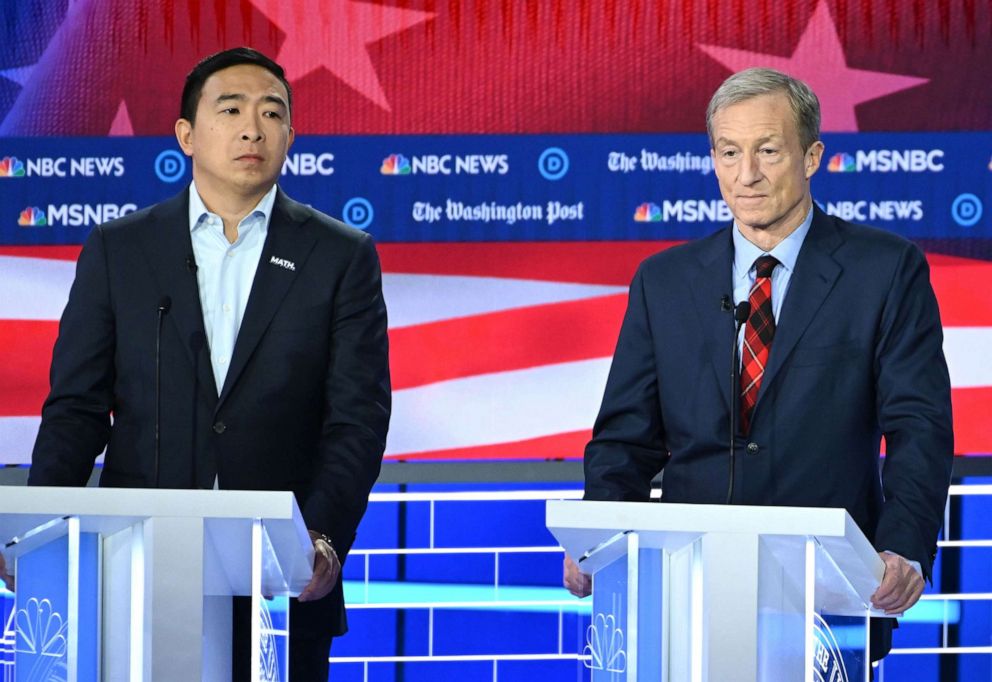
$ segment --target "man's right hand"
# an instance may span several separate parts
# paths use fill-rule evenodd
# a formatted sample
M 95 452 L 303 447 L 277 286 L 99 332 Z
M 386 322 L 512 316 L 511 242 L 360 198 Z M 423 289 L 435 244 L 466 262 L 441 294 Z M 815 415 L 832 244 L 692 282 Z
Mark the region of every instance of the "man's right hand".
M 15 591 L 15 586 L 14 577 L 7 573 L 5 558 L 1 552 L 0 555 L 0 581 L 4 582 L 8 590 L 12 592 Z
M 592 581 L 591 576 L 582 572 L 574 561 L 566 554 L 564 559 L 563 576 L 563 582 L 564 586 L 569 592 L 577 597 L 582 598 L 590 595 L 592 591 Z

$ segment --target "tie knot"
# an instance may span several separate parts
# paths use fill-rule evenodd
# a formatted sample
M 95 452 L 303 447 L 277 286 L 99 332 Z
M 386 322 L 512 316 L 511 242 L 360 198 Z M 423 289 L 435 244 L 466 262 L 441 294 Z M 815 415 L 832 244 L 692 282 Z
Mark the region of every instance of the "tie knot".
M 764 255 L 755 260 L 756 276 L 758 278 L 767 278 L 771 276 L 774 269 L 780 262 L 775 257 L 768 255 Z

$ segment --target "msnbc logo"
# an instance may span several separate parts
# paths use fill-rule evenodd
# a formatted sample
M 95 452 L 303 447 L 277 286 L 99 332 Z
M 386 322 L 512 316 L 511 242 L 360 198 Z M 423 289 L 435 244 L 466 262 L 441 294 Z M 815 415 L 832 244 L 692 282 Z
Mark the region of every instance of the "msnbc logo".
M 411 166 L 409 160 L 401 154 L 391 154 L 384 159 L 380 168 L 381 175 L 407 175 L 411 173 Z
M 857 169 L 854 157 L 843 152 L 832 155 L 828 165 L 828 172 L 855 172 Z
M 23 163 L 16 157 L 5 157 L 0 160 L 0 177 L 25 177 L 25 168 Z
M 21 211 L 18 222 L 19 226 L 45 226 L 48 224 L 46 214 L 41 208 L 30 206 Z
M 650 202 L 639 204 L 634 215 L 634 220 L 637 222 L 658 222 L 662 221 L 662 214 L 659 206 Z

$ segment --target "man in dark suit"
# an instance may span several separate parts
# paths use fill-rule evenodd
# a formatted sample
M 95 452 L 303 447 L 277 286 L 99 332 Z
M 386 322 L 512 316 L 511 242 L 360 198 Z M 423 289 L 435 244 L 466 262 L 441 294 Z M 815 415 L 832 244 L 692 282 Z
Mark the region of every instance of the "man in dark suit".
M 94 229 L 83 248 L 53 354 L 50 394 L 44 406 L 29 477 L 31 485 L 85 485 L 97 456 L 107 447 L 100 485 L 114 487 L 211 488 L 294 491 L 315 545 L 314 579 L 291 605 L 290 665 L 294 680 L 327 680 L 330 638 L 347 630 L 339 573 L 380 468 L 390 411 L 386 313 L 377 254 L 371 237 L 288 198 L 275 184 L 293 140 L 290 87 L 280 66 L 254 50 L 238 48 L 213 55 L 197 65 L 187 78 L 175 135 L 192 162 L 193 185 L 177 197 Z M 247 675 L 247 610 L 242 599 L 235 607 L 235 680 Z M 160 338 L 161 389 L 156 391 L 157 343 Z
M 851 224 L 823 213 L 812 201 L 809 182 L 821 163 L 824 146 L 819 139 L 819 102 L 807 85 L 771 69 L 753 69 L 733 75 L 716 92 L 706 113 L 712 156 L 721 192 L 734 217 L 733 225 L 711 236 L 649 257 L 637 270 L 594 435 L 585 452 L 586 499 L 647 501 L 652 479 L 662 470 L 662 502 L 845 507 L 875 546 L 885 564 L 884 579 L 872 599 L 875 606 L 893 615 L 916 603 L 930 574 L 949 483 L 953 450 L 949 378 L 943 354 L 941 324 L 925 258 L 917 247 L 894 234 Z M 731 392 L 736 307 L 749 301 L 751 310 L 737 340 L 742 379 Z M 575 595 L 589 594 L 589 579 L 566 557 L 565 584 Z M 731 424 L 735 424 L 736 461 L 731 498 L 728 459 Z M 887 629 L 873 647 L 873 659 L 888 652 Z M 879 451 L 882 435 L 887 443 L 884 470 L 879 476 Z

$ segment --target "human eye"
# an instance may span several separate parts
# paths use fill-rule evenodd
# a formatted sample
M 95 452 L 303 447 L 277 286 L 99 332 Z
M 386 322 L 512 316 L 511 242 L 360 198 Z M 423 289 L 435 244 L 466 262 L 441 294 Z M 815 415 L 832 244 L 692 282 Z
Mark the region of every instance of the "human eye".
M 240 113 L 239 107 L 226 107 L 222 109 L 220 113 L 228 115 L 236 115 Z
M 733 160 L 737 157 L 739 153 L 737 149 L 731 148 L 725 148 L 719 152 L 722 159 L 729 160 Z
M 282 119 L 283 117 L 281 112 L 276 110 L 271 110 L 263 113 L 264 117 L 275 119 Z

